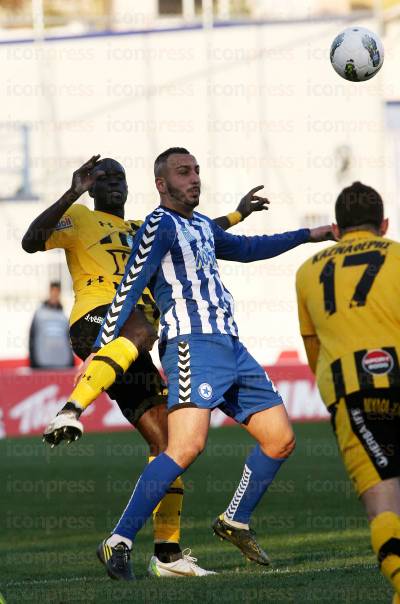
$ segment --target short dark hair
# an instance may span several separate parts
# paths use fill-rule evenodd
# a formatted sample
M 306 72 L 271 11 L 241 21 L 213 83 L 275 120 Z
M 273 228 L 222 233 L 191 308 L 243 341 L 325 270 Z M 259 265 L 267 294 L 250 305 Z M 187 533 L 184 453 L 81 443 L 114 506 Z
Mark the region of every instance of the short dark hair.
M 156 177 L 161 175 L 165 167 L 167 160 L 170 155 L 177 154 L 186 154 L 190 155 L 190 152 L 186 148 L 180 147 L 171 147 L 166 150 L 159 155 L 156 159 L 154 163 L 154 174 Z
M 383 203 L 382 198 L 376 190 L 357 181 L 350 186 L 343 189 L 336 200 L 335 211 L 336 221 L 340 229 L 344 229 L 364 225 L 370 225 L 379 228 L 382 222 L 384 216 Z
M 52 280 L 49 285 L 50 288 L 56 288 L 61 289 L 61 282 L 58 280 Z

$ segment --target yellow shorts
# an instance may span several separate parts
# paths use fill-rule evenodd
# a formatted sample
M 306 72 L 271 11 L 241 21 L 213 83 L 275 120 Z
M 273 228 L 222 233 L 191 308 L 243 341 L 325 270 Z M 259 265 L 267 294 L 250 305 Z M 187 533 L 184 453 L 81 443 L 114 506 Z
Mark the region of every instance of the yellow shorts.
M 398 477 L 400 473 L 400 388 L 382 388 L 356 392 L 341 398 L 329 408 L 331 414 L 333 426 L 345 466 L 353 482 L 359 496 L 383 480 Z

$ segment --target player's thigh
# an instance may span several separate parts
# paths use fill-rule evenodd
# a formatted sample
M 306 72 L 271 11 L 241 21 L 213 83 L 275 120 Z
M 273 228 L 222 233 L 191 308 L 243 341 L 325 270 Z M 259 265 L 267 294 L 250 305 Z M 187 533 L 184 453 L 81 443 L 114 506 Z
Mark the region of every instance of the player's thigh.
M 144 312 L 140 309 L 136 307 L 131 313 L 122 327 L 119 335 L 124 337 L 133 342 L 139 351 L 150 351 L 157 339 L 157 334 L 154 328 L 146 318 Z
M 384 480 L 366 490 L 361 496 L 361 500 L 366 510 L 369 521 L 381 513 L 387 511 L 391 511 L 400 516 L 400 480 L 397 478 Z
M 247 422 L 243 426 L 258 442 L 265 453 L 274 457 L 284 457 L 290 454 L 294 448 L 295 444 L 295 437 L 286 409 L 282 403 L 255 413 L 250 416 Z
M 267 442 L 283 441 L 293 437 L 288 418 L 280 395 L 264 369 L 247 350 L 240 341 L 235 341 L 235 355 L 237 370 L 237 375 L 234 386 L 227 391 L 224 396 L 224 402 L 219 406 L 223 411 L 235 419 L 238 423 L 242 423 L 251 434 L 263 445 Z
M 183 467 L 188 467 L 204 449 L 206 445 L 209 427 L 211 410 L 192 407 L 181 407 L 170 413 L 168 419 L 168 446 L 166 452 L 172 458 Z
M 356 392 L 341 398 L 330 410 L 332 414 L 332 423 L 345 466 L 358 495 L 362 495 L 383 481 L 398 478 L 400 471 L 400 443 L 398 437 L 400 427 L 399 423 L 400 395 L 399 389 L 383 388 Z

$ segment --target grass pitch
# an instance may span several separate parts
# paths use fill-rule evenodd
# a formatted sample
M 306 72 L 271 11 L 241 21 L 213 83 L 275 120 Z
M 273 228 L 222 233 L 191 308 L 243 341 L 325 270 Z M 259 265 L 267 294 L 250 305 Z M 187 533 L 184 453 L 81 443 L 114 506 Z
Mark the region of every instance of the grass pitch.
M 225 508 L 240 478 L 244 460 L 252 441 L 238 426 L 211 430 L 207 450 L 185 475 L 186 494 L 182 522 L 183 528 L 182 545 L 190 548 L 203 566 L 222 573 L 208 578 L 146 579 L 146 569 L 152 550 L 151 522 L 139 535 L 133 554 L 134 568 L 138 581 L 128 584 L 109 580 L 95 555 L 96 546 L 109 532 L 129 498 L 134 481 L 145 463 L 147 450 L 138 434 L 130 432 L 107 434 L 86 434 L 80 442 L 50 450 L 38 437 L 0 440 L 1 488 L 0 590 L 8 604 L 40 602 L 44 604 L 130 602 L 153 604 L 172 602 L 237 603 L 267 602 L 271 604 L 328 603 L 391 603 L 391 590 L 379 573 L 370 547 L 368 526 L 362 509 L 344 472 L 329 424 L 319 423 L 296 425 L 298 447 L 292 459 L 284 465 L 275 482 L 257 510 L 253 523 L 262 544 L 271 557 L 274 565 L 268 570 L 246 561 L 235 547 L 212 536 L 209 522 Z

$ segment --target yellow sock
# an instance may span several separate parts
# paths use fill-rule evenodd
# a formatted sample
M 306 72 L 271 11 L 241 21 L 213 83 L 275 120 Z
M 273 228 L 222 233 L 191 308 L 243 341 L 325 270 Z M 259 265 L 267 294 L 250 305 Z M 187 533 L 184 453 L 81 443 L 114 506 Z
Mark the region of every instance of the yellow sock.
M 172 483 L 164 497 L 153 511 L 153 519 L 154 543 L 166 542 L 180 543 L 180 534 L 181 514 L 183 502 L 184 484 L 180 476 Z M 155 457 L 153 456 L 149 458 L 149 464 Z
M 373 519 L 370 525 L 372 547 L 378 558 L 382 574 L 390 581 L 395 590 L 396 594 L 400 594 L 400 517 L 392 512 L 388 511 L 380 514 Z
M 81 379 L 69 397 L 68 401 L 72 402 L 83 409 L 85 409 L 105 390 L 113 384 L 116 379 L 117 375 L 122 375 L 137 358 L 139 354 L 135 345 L 129 340 L 123 337 L 119 337 L 98 351 L 90 363 Z

